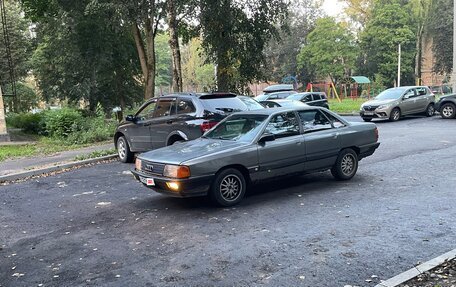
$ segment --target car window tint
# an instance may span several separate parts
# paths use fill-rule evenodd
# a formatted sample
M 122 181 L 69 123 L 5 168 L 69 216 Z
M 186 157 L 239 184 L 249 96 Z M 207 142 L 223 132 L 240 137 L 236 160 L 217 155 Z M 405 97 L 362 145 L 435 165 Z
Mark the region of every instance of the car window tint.
M 305 102 L 312 101 L 312 95 L 310 94 L 305 96 L 304 96 L 302 100 L 303 101 Z
M 326 129 L 331 129 L 332 127 L 331 123 L 325 115 L 321 112 L 317 110 L 308 110 L 306 111 L 300 111 L 299 114 L 300 119 L 304 130 L 304 132 L 309 132 L 321 130 Z
M 195 107 L 193 103 L 190 99 L 186 99 L 182 98 L 183 99 L 179 99 L 177 106 L 177 114 L 186 114 L 193 113 L 196 111 Z
M 299 124 L 297 119 L 295 113 L 291 112 L 286 112 L 288 113 L 283 113 L 275 116 L 270 120 L 265 130 L 265 133 L 269 133 L 274 134 L 277 138 L 291 136 L 300 134 L 299 128 Z
M 277 94 L 272 94 L 274 95 L 271 95 L 267 98 L 270 99 L 278 99 L 279 98 Z
M 280 105 L 272 101 L 262 101 L 264 102 L 260 102 L 268 108 L 271 108 L 280 107 Z
M 409 96 L 407 97 L 411 98 L 415 96 L 415 90 L 413 89 L 411 89 L 407 91 L 404 95 L 404 97 L 405 97 Z
M 322 111 L 324 114 L 330 121 L 335 128 L 345 127 L 344 126 L 346 125 L 343 122 L 331 114 L 327 112 L 323 111 Z
M 319 100 L 321 100 L 321 96 L 318 94 L 313 94 L 313 99 L 314 101 Z
M 169 99 L 160 99 L 157 104 L 157 106 L 154 113 L 154 118 L 168 116 L 173 115 L 175 114 L 176 106 L 176 99 L 171 99 L 167 98 Z
M 242 100 L 237 97 L 222 97 L 220 98 L 201 99 L 201 102 L 206 110 L 211 112 L 220 113 L 229 113 L 248 110 L 247 106 Z
M 416 89 L 417 95 L 421 96 L 422 95 L 426 95 L 427 93 L 427 89 L 424 87 L 419 87 L 417 88 Z
M 143 120 L 151 119 L 153 116 L 154 110 L 156 105 L 156 101 L 154 101 L 145 106 L 138 114 L 137 112 L 136 118 L 140 121 L 145 121 Z

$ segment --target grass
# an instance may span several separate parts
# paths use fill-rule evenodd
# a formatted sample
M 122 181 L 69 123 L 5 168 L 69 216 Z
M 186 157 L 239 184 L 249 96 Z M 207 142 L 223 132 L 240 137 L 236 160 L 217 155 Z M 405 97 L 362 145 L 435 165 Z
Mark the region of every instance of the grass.
M 364 98 L 359 98 L 353 99 L 349 98 L 345 98 L 340 102 L 336 99 L 328 99 L 330 108 L 333 111 L 337 113 L 358 113 L 360 108 L 361 104 L 368 100 Z
M 85 160 L 99 157 L 111 155 L 116 154 L 116 150 L 114 149 L 107 149 L 105 150 L 95 151 L 89 154 L 82 155 L 75 157 L 75 160 L 79 161 L 81 160 Z
M 23 157 L 32 156 L 37 154 L 37 147 L 33 144 L 28 144 L 24 145 L 12 145 L 0 146 L 0 161 L 4 161 L 6 159 L 12 158 Z

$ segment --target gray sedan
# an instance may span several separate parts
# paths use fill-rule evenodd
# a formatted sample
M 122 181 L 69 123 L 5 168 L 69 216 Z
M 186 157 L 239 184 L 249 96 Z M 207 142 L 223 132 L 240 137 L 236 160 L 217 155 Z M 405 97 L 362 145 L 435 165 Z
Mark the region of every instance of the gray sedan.
M 144 185 L 158 192 L 179 197 L 201 196 L 208 195 L 217 204 L 223 206 L 235 205 L 241 201 L 249 184 L 290 175 L 330 170 L 337 180 L 348 180 L 354 176 L 358 167 L 358 161 L 365 157 L 372 155 L 379 145 L 377 127 L 371 123 L 350 123 L 326 109 L 317 107 L 304 107 L 299 109 L 277 108 L 236 113 L 228 117 L 198 139 L 151 151 L 138 156 L 133 174 Z

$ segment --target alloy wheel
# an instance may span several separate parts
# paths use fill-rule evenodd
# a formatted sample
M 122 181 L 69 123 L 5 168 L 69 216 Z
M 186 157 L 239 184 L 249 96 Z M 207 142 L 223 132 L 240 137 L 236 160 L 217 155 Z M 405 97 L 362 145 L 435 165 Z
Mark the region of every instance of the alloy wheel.
M 432 104 L 428 106 L 427 113 L 428 116 L 433 116 L 435 112 L 435 109 L 433 105 Z
M 400 116 L 400 112 L 397 110 L 396 109 L 393 113 L 393 117 L 394 121 L 395 121 L 399 120 Z
M 242 188 L 242 183 L 241 179 L 237 176 L 233 174 L 228 174 L 230 175 L 225 176 L 222 180 L 219 187 L 221 196 L 227 201 L 233 201 L 237 199 L 240 196 Z
M 125 142 L 122 138 L 118 140 L 117 148 L 118 150 L 118 154 L 121 159 L 124 159 L 126 156 L 126 144 Z
M 345 175 L 350 176 L 353 171 L 355 167 L 355 159 L 353 155 L 351 154 L 347 154 L 342 158 L 341 165 L 341 170 Z
M 442 109 L 442 113 L 445 118 L 449 118 L 453 117 L 455 111 L 454 110 L 453 106 L 449 105 L 447 105 Z

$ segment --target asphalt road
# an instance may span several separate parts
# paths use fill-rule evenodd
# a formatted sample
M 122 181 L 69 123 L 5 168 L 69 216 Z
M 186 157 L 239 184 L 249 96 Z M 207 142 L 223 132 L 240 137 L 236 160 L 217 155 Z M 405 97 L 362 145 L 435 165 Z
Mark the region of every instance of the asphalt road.
M 0 286 L 342 286 L 346 285 L 371 286 L 412 267 L 419 261 L 425 261 L 456 247 L 456 132 L 456 120 L 444 120 L 435 117 L 406 119 L 395 123 L 379 122 L 381 147 L 374 155 L 361 161 L 357 175 L 350 182 L 336 182 L 328 172 L 286 179 L 254 187 L 239 206 L 232 208 L 214 208 L 204 199 L 175 199 L 153 193 L 134 180 L 128 171 L 132 166 L 115 162 L 84 168 L 53 176 L 0 187 Z

